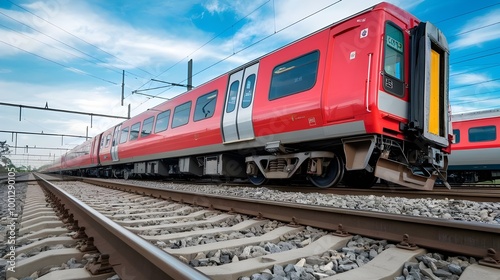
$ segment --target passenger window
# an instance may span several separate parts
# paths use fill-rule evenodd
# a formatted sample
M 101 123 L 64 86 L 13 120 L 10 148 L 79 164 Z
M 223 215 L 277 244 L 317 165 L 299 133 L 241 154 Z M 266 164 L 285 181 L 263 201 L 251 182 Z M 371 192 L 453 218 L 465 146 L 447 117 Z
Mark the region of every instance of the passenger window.
M 169 110 L 168 110 L 158 114 L 155 126 L 155 133 L 156 133 L 167 130 L 171 111 Z
M 454 143 L 456 144 L 460 142 L 460 130 L 456 129 L 453 130 L 454 139 Z
M 102 137 L 101 139 L 100 148 L 101 150 L 104 146 L 105 140 L 105 137 Z
M 153 126 L 154 117 L 151 117 L 145 120 L 144 121 L 142 126 L 141 137 L 144 137 L 150 135 L 152 130 Z M 167 120 L 167 124 L 168 126 L 168 122 Z
M 129 127 L 125 127 L 127 128 L 123 128 L 121 131 L 120 139 L 119 143 L 121 144 L 127 142 L 129 131 Z
M 133 140 L 137 139 L 139 135 L 139 132 L 141 123 L 139 122 L 131 126 L 130 134 L 129 139 L 130 141 Z
M 230 91 L 228 97 L 226 110 L 226 114 L 227 113 L 233 112 L 236 107 L 237 93 L 238 93 L 239 85 L 239 81 L 235 81 L 231 84 L 230 89 Z
M 482 127 L 478 127 L 470 128 L 469 131 L 469 141 L 472 142 L 478 142 L 491 141 L 496 140 L 496 127 L 494 126 L 484 126 Z
M 253 75 L 248 76 L 245 82 L 244 88 L 243 91 L 243 95 L 241 105 L 242 108 L 246 108 L 249 107 L 252 101 L 254 90 L 256 74 L 251 74 Z
M 269 100 L 273 100 L 282 97 L 305 91 L 312 88 L 316 82 L 319 57 L 319 51 L 314 51 L 314 52 L 307 54 L 285 63 L 277 66 L 273 69 L 271 81 L 271 86 L 269 94 Z
M 174 110 L 173 118 L 172 123 L 172 128 L 178 127 L 187 124 L 189 120 L 189 118 L 192 102 L 190 101 L 176 107 Z
M 213 116 L 215 110 L 217 94 L 217 91 L 213 91 L 209 93 L 201 96 L 197 99 L 195 108 L 194 117 L 194 121 L 202 120 Z
M 86 155 L 90 154 L 90 142 L 86 143 L 83 147 L 83 154 Z M 79 154 L 78 156 L 80 156 Z
M 111 138 L 111 134 L 108 134 L 106 137 L 105 147 L 108 147 L 110 143 Z

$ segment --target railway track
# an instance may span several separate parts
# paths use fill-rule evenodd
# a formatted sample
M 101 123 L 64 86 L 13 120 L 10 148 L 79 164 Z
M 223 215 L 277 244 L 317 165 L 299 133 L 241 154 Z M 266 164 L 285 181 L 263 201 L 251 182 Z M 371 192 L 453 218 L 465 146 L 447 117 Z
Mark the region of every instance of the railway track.
M 340 264 L 339 255 L 348 255 L 350 249 L 347 244 L 355 243 L 360 240 L 380 239 L 390 243 L 402 243 L 410 248 L 414 242 L 422 248 L 482 258 L 488 255 L 488 249 L 498 250 L 499 244 L 498 236 L 500 232 L 497 226 L 411 217 L 402 217 L 398 215 L 307 206 L 288 203 L 274 203 L 249 199 L 223 197 L 215 195 L 185 193 L 132 186 L 100 181 L 109 189 L 97 191 L 90 195 L 78 194 L 78 183 L 73 182 L 62 188 L 78 196 L 93 208 L 95 216 L 101 215 L 114 220 L 114 227 L 107 224 L 100 227 L 120 229 L 127 228 L 128 235 L 133 232 L 142 236 L 141 240 L 147 240 L 148 248 L 141 252 L 151 258 L 148 252 L 161 255 L 167 252 L 174 256 L 175 261 L 197 267 L 196 271 L 216 279 L 235 279 L 240 276 L 248 277 L 255 273 L 268 273 L 291 264 L 301 266 L 317 260 L 312 257 L 329 255 L 328 262 L 319 264 L 317 275 L 335 277 L 330 279 L 359 279 L 366 271 L 376 279 L 374 269 L 382 263 L 390 263 L 392 267 L 384 269 L 393 277 L 402 274 L 404 263 L 387 262 L 387 258 L 391 259 L 410 260 L 414 257 L 425 253 L 425 249 L 409 250 L 396 248 L 383 243 L 362 246 L 378 246 L 374 253 L 369 250 L 366 254 L 376 255 L 367 264 L 355 269 L 346 269 L 353 261 Z M 302 248 L 235 261 L 227 256 L 240 256 L 244 252 L 234 253 L 235 247 L 254 248 L 258 244 L 272 241 L 295 240 Z M 94 242 L 101 252 L 117 250 L 103 247 L 111 240 L 122 238 L 100 233 L 105 230 L 93 225 L 85 230 L 89 236 L 97 236 Z M 220 240 L 209 238 L 216 232 L 219 237 L 225 230 L 227 234 L 249 230 L 254 236 L 241 239 Z M 130 275 L 129 266 L 143 267 L 135 263 L 124 265 L 125 260 L 114 259 L 116 255 L 111 255 L 110 261 L 119 275 Z M 86 208 L 81 204 L 73 215 L 78 218 L 79 225 L 90 223 L 79 211 Z M 481 265 L 471 265 L 461 276 L 464 280 L 475 269 L 488 269 Z M 334 274 L 339 271 L 327 269 L 334 264 L 338 270 L 340 265 L 349 272 Z M 206 244 L 182 244 L 202 238 L 207 238 Z M 308 226 L 320 229 L 313 234 L 305 230 Z M 127 251 L 119 254 L 125 259 L 133 254 Z M 131 244 L 129 240 L 117 247 L 126 247 Z M 355 240 L 350 234 L 363 235 Z M 339 236 L 324 232 L 340 232 Z M 260 217 L 250 220 L 246 215 Z M 118 189 L 126 190 L 127 194 L 120 193 Z M 490 250 L 490 257 L 497 258 L 493 254 Z M 66 200 L 63 204 L 69 204 L 71 200 Z M 180 265 L 187 270 L 192 268 Z M 257 230 L 265 228 L 263 232 Z
M 7 243 L 10 244 L 8 251 L 4 258 L 6 260 L 5 279 L 38 279 L 42 280 L 53 279 L 68 279 L 69 275 L 73 279 L 107 279 L 117 274 L 111 269 L 97 277 L 92 277 L 92 274 L 82 267 L 93 265 L 100 256 L 99 252 L 93 247 L 86 246 L 91 244 L 84 244 L 84 239 L 77 237 L 75 232 L 60 213 L 50 206 L 41 188 L 34 182 L 29 182 L 25 198 L 18 197 L 23 203 L 22 216 L 13 215 L 9 223 L 9 231 Z
M 494 184 L 486 185 L 482 184 L 456 185 L 452 185 L 452 189 L 450 190 L 442 186 L 437 186 L 431 191 L 422 191 L 393 185 L 377 184 L 373 187 L 368 189 L 352 188 L 346 186 L 342 187 L 328 188 L 323 189 L 311 186 L 304 187 L 302 182 L 298 182 L 290 187 L 290 184 L 274 184 L 266 185 L 266 188 L 274 190 L 292 192 L 329 194 L 340 195 L 368 195 L 392 197 L 415 198 L 448 199 L 476 201 L 477 202 L 500 202 L 500 186 Z M 230 183 L 215 181 L 179 181 L 175 183 L 181 184 L 196 185 L 194 184 L 207 185 L 213 184 L 218 186 L 237 187 L 243 186 L 257 189 L 261 187 L 248 183 Z M 82 177 L 51 175 L 52 180 L 81 180 Z M 116 180 L 120 182 L 139 182 L 135 180 Z M 153 180 L 148 182 L 165 182 L 160 180 L 158 181 Z M 149 181 L 141 180 L 144 183 Z

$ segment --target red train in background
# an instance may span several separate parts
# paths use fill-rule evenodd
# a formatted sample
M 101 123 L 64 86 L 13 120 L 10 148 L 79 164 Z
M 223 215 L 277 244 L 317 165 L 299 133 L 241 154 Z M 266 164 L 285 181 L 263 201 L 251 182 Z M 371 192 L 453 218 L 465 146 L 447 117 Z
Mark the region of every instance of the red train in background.
M 449 164 L 448 181 L 455 183 L 474 183 L 493 180 L 500 179 L 500 109 L 489 110 L 452 115 L 454 142 L 452 145 L 452 152 L 449 158 Z
M 437 177 L 446 182 L 447 156 L 450 150 L 448 83 L 448 46 L 444 34 L 429 22 L 422 22 L 402 9 L 387 3 L 380 3 L 250 62 L 104 131 L 63 156 L 61 161 L 46 167 L 46 171 L 103 176 L 123 177 L 152 175 L 171 176 L 221 176 L 229 178 L 248 178 L 253 184 L 260 185 L 268 179 L 306 178 L 317 187 L 332 187 L 342 180 L 349 185 L 360 187 L 371 187 L 377 178 L 415 189 L 432 189 Z

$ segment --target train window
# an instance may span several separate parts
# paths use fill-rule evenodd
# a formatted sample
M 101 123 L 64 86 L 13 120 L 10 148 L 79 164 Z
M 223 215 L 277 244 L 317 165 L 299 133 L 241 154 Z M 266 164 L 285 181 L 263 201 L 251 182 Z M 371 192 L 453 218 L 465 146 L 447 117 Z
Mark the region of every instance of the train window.
M 104 147 L 105 139 L 103 136 L 101 139 L 100 148 L 102 149 Z
M 403 44 L 404 40 L 402 31 L 391 23 L 387 23 L 386 26 L 385 42 L 386 44 L 385 50 L 384 65 L 384 71 L 388 74 L 397 79 L 402 80 L 403 78 L 403 66 L 404 56 L 403 51 L 404 49 Z
M 312 88 L 316 81 L 319 57 L 319 51 L 314 51 L 314 52 L 307 54 L 277 66 L 273 69 L 271 81 L 271 86 L 269 94 L 269 100 L 272 100 L 304 91 Z
M 242 108 L 246 108 L 249 107 L 252 101 L 255 83 L 256 74 L 253 74 L 249 76 L 248 76 L 245 82 L 245 86 L 244 87 L 242 100 L 241 105 Z
M 190 101 L 175 107 L 172 122 L 172 128 L 178 127 L 187 124 L 189 120 L 189 118 L 192 102 Z
M 111 134 L 108 134 L 106 137 L 105 147 L 108 147 L 110 143 L 111 139 Z
M 235 81 L 231 84 L 230 89 L 230 91 L 228 97 L 227 105 L 226 109 L 226 113 L 229 113 L 233 111 L 236 107 L 237 94 L 239 89 L 239 81 Z
M 205 119 L 209 118 L 213 116 L 216 104 L 217 93 L 219 93 L 217 91 L 213 91 L 209 93 L 201 96 L 197 99 L 195 108 L 194 117 L 194 121 L 202 120 Z
M 167 130 L 171 112 L 172 111 L 168 110 L 158 114 L 155 126 L 155 133 L 156 133 Z
M 460 142 L 460 130 L 456 129 L 455 129 L 453 131 L 454 138 L 454 142 L 455 144 Z
M 469 129 L 469 141 L 472 142 L 476 142 L 491 141 L 496 140 L 496 127 L 494 126 L 485 126 L 481 127 L 474 127 Z
M 86 142 L 82 148 L 83 154 L 86 155 L 90 154 L 90 142 L 87 142 L 87 144 Z
M 130 131 L 129 141 L 137 139 L 139 135 L 140 127 L 141 123 L 139 122 L 132 125 Z
M 405 91 L 404 78 L 404 68 L 403 64 L 404 60 L 404 32 L 392 22 L 387 22 L 386 24 L 384 42 L 385 42 L 384 53 L 384 72 L 382 84 L 385 91 L 400 97 L 404 96 Z
M 129 127 L 128 127 L 121 129 L 120 139 L 119 143 L 121 144 L 127 142 L 128 137 L 129 133 Z
M 154 117 L 151 117 L 145 120 L 144 121 L 142 126 L 141 137 L 144 137 L 150 135 L 153 127 Z M 167 120 L 167 124 L 168 126 L 168 122 Z

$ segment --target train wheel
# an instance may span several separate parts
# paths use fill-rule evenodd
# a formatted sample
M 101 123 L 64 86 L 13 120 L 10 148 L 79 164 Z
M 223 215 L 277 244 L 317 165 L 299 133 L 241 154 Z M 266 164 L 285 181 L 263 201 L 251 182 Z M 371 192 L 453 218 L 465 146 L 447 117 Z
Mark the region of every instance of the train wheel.
M 265 184 L 268 180 L 263 174 L 259 171 L 257 175 L 252 175 L 248 176 L 249 180 L 252 184 L 257 185 L 257 186 Z
M 377 179 L 375 176 L 373 172 L 369 172 L 365 170 L 357 170 L 355 171 L 347 171 L 344 179 L 344 183 L 348 186 L 356 188 L 371 188 L 375 183 Z
M 344 173 L 344 163 L 341 157 L 338 156 L 330 160 L 332 161 L 325 167 L 322 175 L 316 176 L 317 175 L 312 176 L 308 176 L 308 178 L 314 186 L 321 188 L 328 188 L 337 184 L 342 180 Z

